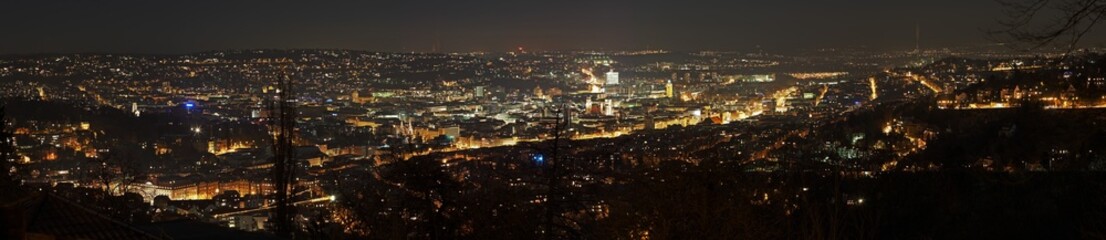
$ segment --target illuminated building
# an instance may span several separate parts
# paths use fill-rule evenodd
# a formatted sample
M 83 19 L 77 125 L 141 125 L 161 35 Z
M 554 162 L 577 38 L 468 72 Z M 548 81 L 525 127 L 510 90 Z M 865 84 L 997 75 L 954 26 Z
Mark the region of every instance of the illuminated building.
M 588 97 L 586 101 L 584 106 L 585 110 L 586 111 L 590 113 L 592 112 L 593 104 L 591 97 Z
M 603 111 L 604 115 L 610 116 L 614 115 L 613 104 L 611 99 L 606 99 L 604 103 L 604 109 Z
M 451 126 L 443 128 L 442 135 L 445 135 L 451 137 L 460 137 L 461 128 L 458 126 Z
M 619 83 L 619 73 L 612 70 L 612 71 L 606 73 L 606 85 L 618 85 Z
M 375 98 L 373 96 L 363 97 L 360 96 L 359 91 L 353 91 L 351 94 L 351 102 L 363 104 L 372 102 Z
M 786 98 L 782 97 L 778 97 L 780 98 L 776 98 L 775 102 L 776 106 L 775 108 L 776 112 L 786 112 L 787 110 L 786 102 Z
M 1106 77 L 1091 77 L 1087 79 L 1087 86 L 1090 87 L 1101 88 L 1106 87 Z
M 154 197 L 159 196 L 167 196 L 173 200 L 203 200 L 210 199 L 221 192 L 233 190 L 246 195 L 265 194 L 270 194 L 273 190 L 271 184 L 264 182 L 260 182 L 245 180 L 234 180 L 232 181 L 218 181 L 187 183 L 156 184 L 150 182 L 128 186 L 128 192 L 136 193 L 142 196 L 145 201 L 153 201 Z
M 602 93 L 606 90 L 604 88 L 598 85 L 591 85 L 590 88 L 590 92 L 593 93 Z
M 136 102 L 132 102 L 131 110 L 133 114 L 137 117 L 139 117 L 141 113 L 139 110 L 138 105 Z
M 775 80 L 775 76 L 772 74 L 759 74 L 757 75 L 753 75 L 743 76 L 743 81 L 746 82 L 772 82 Z
M 665 89 L 665 97 L 668 98 L 673 98 L 674 96 L 674 92 L 673 85 L 670 79 L 666 82 Z

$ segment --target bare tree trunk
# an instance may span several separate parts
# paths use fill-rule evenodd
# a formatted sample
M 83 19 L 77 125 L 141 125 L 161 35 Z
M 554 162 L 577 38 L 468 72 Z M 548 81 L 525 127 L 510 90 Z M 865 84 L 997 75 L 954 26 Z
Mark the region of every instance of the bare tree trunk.
M 16 186 L 14 177 L 10 173 L 11 168 L 13 168 L 15 164 L 16 158 L 14 142 L 12 133 L 7 131 L 7 121 L 4 107 L 0 105 L 0 187 L 3 187 L 2 191 L 7 192 L 8 188 Z
M 293 232 L 293 210 L 291 193 L 294 189 L 295 171 L 296 167 L 294 147 L 292 143 L 295 128 L 294 124 L 296 112 L 295 105 L 294 85 L 286 71 L 284 76 L 278 80 L 277 107 L 277 112 L 270 112 L 278 117 L 274 120 L 270 119 L 270 124 L 274 125 L 276 136 L 273 143 L 274 156 L 273 175 L 273 185 L 276 191 L 274 198 L 276 202 L 274 224 L 277 234 L 286 237 L 291 237 Z

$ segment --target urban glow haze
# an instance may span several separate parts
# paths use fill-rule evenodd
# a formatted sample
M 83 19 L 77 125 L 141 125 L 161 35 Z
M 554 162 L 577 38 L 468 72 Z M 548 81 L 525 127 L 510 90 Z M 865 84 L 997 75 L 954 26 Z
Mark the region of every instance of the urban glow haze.
M 984 38 L 983 30 L 994 27 L 1003 10 L 994 1 L 911 1 L 899 0 L 885 1 L 867 0 L 840 2 L 800 0 L 770 1 L 699 1 L 681 2 L 648 0 L 637 1 L 375 1 L 320 3 L 289 1 L 188 1 L 174 2 L 118 1 L 96 2 L 64 1 L 20 1 L 3 3 L 0 13 L 6 36 L 0 40 L 0 53 L 68 53 L 91 52 L 146 53 L 184 53 L 213 50 L 273 48 L 312 48 L 410 52 L 453 51 L 505 51 L 521 47 L 537 50 L 604 49 L 617 50 L 653 48 L 675 50 L 746 50 L 760 47 L 770 49 L 845 47 L 912 48 L 916 26 L 921 27 L 923 44 L 932 47 L 949 47 L 991 43 Z M 1101 40 L 1102 32 L 1093 35 Z

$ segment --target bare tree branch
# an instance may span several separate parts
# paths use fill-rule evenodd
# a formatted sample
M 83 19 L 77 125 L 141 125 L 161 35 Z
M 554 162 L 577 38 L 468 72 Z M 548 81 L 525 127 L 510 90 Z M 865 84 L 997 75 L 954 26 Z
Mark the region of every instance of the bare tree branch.
M 1106 0 L 996 0 L 1003 8 L 1003 12 L 1007 17 L 998 21 L 1000 28 L 988 31 L 991 38 L 997 41 L 1014 43 L 1015 48 L 1023 44 L 1028 45 L 1027 49 L 1035 49 L 1052 46 L 1063 47 L 1069 52 L 1075 49 L 1084 36 L 1094 28 L 1106 12 Z

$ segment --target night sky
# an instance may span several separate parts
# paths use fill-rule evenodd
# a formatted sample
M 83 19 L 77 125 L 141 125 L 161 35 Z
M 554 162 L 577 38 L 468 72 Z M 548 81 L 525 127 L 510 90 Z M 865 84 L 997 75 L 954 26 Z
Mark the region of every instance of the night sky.
M 711 49 L 716 50 L 781 49 L 862 46 L 891 49 L 912 49 L 914 45 L 914 25 L 922 26 L 922 47 L 964 46 L 989 43 L 983 30 L 994 27 L 1002 12 L 992 0 L 855 0 L 851 1 L 791 0 L 669 1 L 639 0 L 628 1 L 390 1 L 347 3 L 272 1 L 24 1 L 0 3 L 0 53 L 62 53 L 85 52 L 142 53 L 182 53 L 213 50 L 273 48 L 322 48 L 382 51 L 431 51 L 437 42 L 440 51 L 507 51 L 520 46 L 533 50 L 593 49 L 613 50 L 659 48 L 682 51 Z M 1102 39 L 1100 32 L 1089 40 Z

